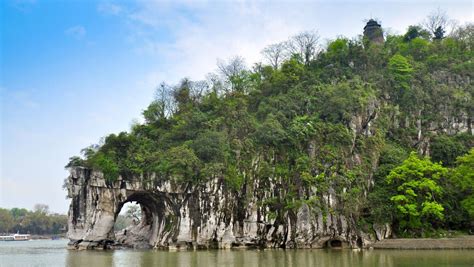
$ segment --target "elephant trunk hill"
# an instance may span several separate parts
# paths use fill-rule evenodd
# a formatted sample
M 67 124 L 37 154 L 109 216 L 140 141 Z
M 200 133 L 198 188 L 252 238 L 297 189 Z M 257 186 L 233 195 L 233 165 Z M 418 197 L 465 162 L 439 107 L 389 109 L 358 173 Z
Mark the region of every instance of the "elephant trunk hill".
M 319 51 L 315 33 L 308 32 L 292 37 L 284 44 L 270 45 L 264 52 L 271 65 L 260 63 L 248 70 L 239 57 L 219 65 L 220 73 L 204 81 L 183 80 L 175 86 L 163 84 L 157 89 L 156 97 L 143 112 L 144 122 L 134 124 L 129 132 L 108 135 L 101 144 L 85 148 L 82 157 L 72 157 L 67 167 L 71 172 L 65 183 L 71 201 L 68 226 L 69 246 L 78 249 L 100 249 L 121 246 L 141 248 L 234 248 L 247 247 L 270 248 L 364 248 L 384 239 L 395 237 L 437 237 L 474 231 L 474 175 L 473 82 L 474 65 L 472 52 L 474 27 L 470 24 L 460 27 L 449 36 L 435 35 L 418 26 L 410 26 L 406 35 L 384 35 L 380 23 L 370 20 L 364 30 L 364 35 L 354 39 L 338 38 Z M 137 202 L 141 208 L 140 222 L 120 231 L 114 231 L 114 225 L 121 210 L 127 202 Z

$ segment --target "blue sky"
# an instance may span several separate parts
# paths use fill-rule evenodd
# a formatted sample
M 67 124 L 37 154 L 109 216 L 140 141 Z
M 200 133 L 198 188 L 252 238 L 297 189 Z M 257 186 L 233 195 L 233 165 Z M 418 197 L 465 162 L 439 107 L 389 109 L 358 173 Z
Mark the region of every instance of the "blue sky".
M 0 85 L 1 111 L 0 132 L 1 136 L 0 171 L 0 207 L 23 207 L 31 209 L 35 203 L 48 204 L 53 212 L 67 212 L 69 202 L 61 186 L 67 174 L 63 167 L 71 155 L 77 155 L 82 148 L 97 142 L 108 133 L 128 130 L 132 121 L 140 118 L 142 109 L 151 101 L 155 87 L 162 81 L 173 83 L 184 77 L 203 79 L 207 73 L 215 71 L 217 59 L 225 59 L 235 55 L 243 56 L 249 65 L 262 60 L 260 52 L 266 45 L 282 41 L 303 30 L 318 30 L 324 44 L 325 40 L 341 35 L 352 37 L 361 34 L 365 18 L 377 17 L 387 31 L 402 34 L 408 25 L 420 23 L 432 10 L 440 7 L 461 24 L 473 21 L 473 1 L 370 1 L 313 1 L 309 2 L 281 1 L 78 1 L 6 0 L 0 2 Z

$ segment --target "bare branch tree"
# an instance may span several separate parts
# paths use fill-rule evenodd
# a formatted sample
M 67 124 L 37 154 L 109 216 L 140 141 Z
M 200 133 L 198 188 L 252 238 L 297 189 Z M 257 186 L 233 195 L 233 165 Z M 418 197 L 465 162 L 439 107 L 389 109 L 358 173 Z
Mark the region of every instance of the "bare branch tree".
M 242 85 L 242 80 L 247 70 L 244 59 L 239 56 L 235 56 L 226 61 L 222 60 L 218 60 L 218 68 L 225 81 L 230 84 L 231 90 L 241 90 Z
M 468 23 L 464 25 L 457 27 L 451 36 L 461 41 L 466 44 L 471 49 L 474 45 L 474 23 Z
M 169 117 L 175 112 L 176 108 L 176 104 L 173 97 L 172 92 L 173 92 L 173 88 L 164 82 L 162 82 L 157 88 L 155 91 L 155 100 L 158 105 L 159 109 L 159 110 L 156 111 L 159 112 L 158 117 L 164 117 L 168 118 Z
M 220 71 L 227 79 L 229 79 L 233 76 L 239 75 L 242 71 L 246 70 L 245 62 L 243 58 L 239 56 L 235 56 L 226 61 L 224 60 L 218 60 L 217 64 Z
M 261 53 L 262 53 L 265 58 L 270 64 L 274 69 L 280 68 L 279 67 L 282 61 L 284 61 L 287 57 L 286 43 L 284 42 L 274 44 L 270 45 L 263 49 Z
M 192 101 L 195 102 L 199 102 L 204 94 L 209 90 L 209 85 L 207 81 L 203 80 L 199 81 L 191 81 L 189 85 L 190 87 L 190 96 Z
M 448 36 L 452 36 L 461 26 L 459 22 L 459 21 L 452 19 L 450 20 L 449 21 L 449 25 L 447 30 L 448 34 Z
M 222 95 L 225 90 L 225 88 L 224 83 L 219 75 L 215 73 L 208 73 L 206 77 L 206 80 L 210 87 L 210 90 L 214 92 L 217 95 Z
M 447 13 L 439 8 L 430 13 L 422 24 L 432 33 L 434 33 L 438 27 L 446 28 L 448 21 L 448 19 L 446 14 Z
M 456 25 L 455 21 L 450 19 L 445 11 L 439 8 L 430 13 L 427 17 L 422 24 L 429 32 L 433 34 L 434 39 L 440 39 L 444 37 L 445 32 L 451 33 L 454 29 Z
M 317 54 L 319 50 L 318 44 L 320 37 L 316 31 L 307 31 L 301 33 L 294 36 L 288 41 L 287 45 L 288 49 L 291 54 L 295 54 L 301 57 L 305 64 L 309 64 L 310 61 L 314 59 Z
M 137 204 L 133 205 L 130 205 L 127 210 L 126 213 L 126 217 L 132 219 L 132 221 L 135 223 L 133 224 L 138 224 L 141 220 L 142 214 L 141 207 Z

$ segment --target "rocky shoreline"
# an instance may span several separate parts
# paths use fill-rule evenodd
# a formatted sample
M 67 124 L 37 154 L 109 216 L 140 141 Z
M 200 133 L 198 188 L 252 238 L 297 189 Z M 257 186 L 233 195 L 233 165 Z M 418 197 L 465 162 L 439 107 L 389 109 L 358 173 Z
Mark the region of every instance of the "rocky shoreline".
M 474 236 L 458 236 L 460 237 L 446 238 L 408 238 L 386 239 L 376 242 L 362 249 L 382 249 L 405 250 L 433 250 L 456 249 L 474 249 Z M 151 246 L 139 246 L 137 247 L 124 244 L 118 242 L 106 244 L 101 244 L 92 242 L 90 247 L 96 249 L 102 250 L 103 249 L 151 249 Z M 326 249 L 345 249 L 351 247 L 345 246 L 337 246 L 333 247 L 326 247 Z M 167 250 L 186 250 L 190 249 L 189 247 L 175 248 L 168 247 Z M 255 249 L 255 247 L 232 247 L 231 249 Z M 68 249 L 78 249 L 71 241 L 68 245 Z M 88 246 L 81 246 L 79 249 L 88 249 Z M 203 248 L 194 248 L 198 250 Z M 273 248 L 264 248 L 268 250 Z
M 369 248 L 378 249 L 403 249 L 407 250 L 430 249 L 474 249 L 474 236 L 459 236 L 461 237 L 449 238 L 442 238 L 438 239 L 430 238 L 421 238 L 417 239 L 411 238 L 389 239 L 385 239 L 374 243 L 369 246 Z

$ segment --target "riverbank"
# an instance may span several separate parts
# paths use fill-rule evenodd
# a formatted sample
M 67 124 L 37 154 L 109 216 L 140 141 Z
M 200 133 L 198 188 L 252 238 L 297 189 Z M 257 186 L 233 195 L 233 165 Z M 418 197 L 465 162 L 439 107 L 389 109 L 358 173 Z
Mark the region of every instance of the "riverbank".
M 462 237 L 448 238 L 442 238 L 438 239 L 426 238 L 408 239 L 410 238 L 392 239 L 386 239 L 375 243 L 369 246 L 369 248 L 378 249 L 404 249 L 408 250 L 425 249 L 474 249 L 474 236 L 460 236 Z

